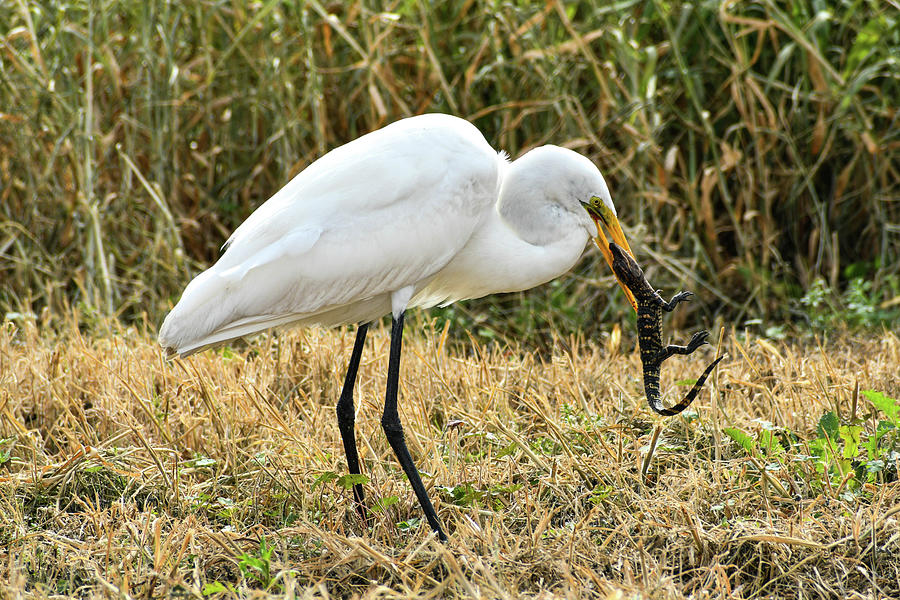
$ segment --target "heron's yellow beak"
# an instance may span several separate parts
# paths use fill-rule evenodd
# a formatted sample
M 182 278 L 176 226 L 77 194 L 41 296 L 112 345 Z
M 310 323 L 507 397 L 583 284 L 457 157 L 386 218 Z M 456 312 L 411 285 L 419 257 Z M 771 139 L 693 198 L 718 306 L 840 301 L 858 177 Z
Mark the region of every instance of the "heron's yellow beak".
M 596 224 L 598 235 L 592 239 L 603 255 L 612 270 L 613 257 L 609 247 L 609 243 L 600 223 L 607 229 L 612 240 L 633 257 L 633 254 L 623 232 L 616 216 L 609 207 L 598 198 L 592 198 L 590 203 L 581 202 L 583 206 Z M 620 286 L 633 308 L 637 313 L 637 304 L 631 291 L 618 277 L 613 271 Z

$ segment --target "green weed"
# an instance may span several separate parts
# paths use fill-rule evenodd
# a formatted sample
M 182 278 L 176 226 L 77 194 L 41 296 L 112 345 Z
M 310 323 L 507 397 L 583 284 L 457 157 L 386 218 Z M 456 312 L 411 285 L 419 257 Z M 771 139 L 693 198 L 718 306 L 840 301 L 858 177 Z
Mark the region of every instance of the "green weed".
M 797 433 L 775 427 L 765 421 L 755 437 L 738 428 L 726 427 L 722 431 L 750 456 L 766 461 L 766 470 L 783 472 L 788 476 L 804 482 L 816 493 L 842 493 L 843 497 L 852 499 L 854 494 L 871 495 L 871 491 L 864 491 L 864 484 L 880 484 L 897 480 L 897 462 L 900 457 L 900 437 L 898 433 L 900 401 L 873 390 L 866 390 L 861 393 L 876 409 L 868 419 L 856 418 L 842 423 L 834 411 L 824 412 L 816 426 L 816 436 L 807 440 Z M 875 420 L 878 412 L 888 418 Z M 805 468 L 806 463 L 814 466 L 812 471 Z M 802 452 L 808 448 L 808 455 Z
M 892 301 L 900 296 L 900 278 L 891 276 L 883 279 L 881 286 L 876 289 L 872 281 L 858 277 L 851 278 L 843 292 L 839 293 L 826 284 L 823 278 L 817 278 L 799 301 L 803 311 L 810 324 L 816 329 L 831 329 L 842 326 L 857 327 L 867 327 L 886 326 L 900 319 L 900 305 Z
M 271 564 L 273 548 L 267 546 L 265 538 L 260 538 L 259 551 L 253 554 L 245 553 L 241 554 L 238 558 L 238 566 L 243 577 L 247 580 L 254 581 L 267 590 L 272 582 Z
M 444 486 L 440 488 L 450 502 L 458 506 L 479 506 L 488 507 L 495 510 L 500 510 L 509 505 L 511 499 L 515 492 L 522 488 L 521 484 L 505 485 L 494 485 L 479 487 L 470 481 L 452 486 Z

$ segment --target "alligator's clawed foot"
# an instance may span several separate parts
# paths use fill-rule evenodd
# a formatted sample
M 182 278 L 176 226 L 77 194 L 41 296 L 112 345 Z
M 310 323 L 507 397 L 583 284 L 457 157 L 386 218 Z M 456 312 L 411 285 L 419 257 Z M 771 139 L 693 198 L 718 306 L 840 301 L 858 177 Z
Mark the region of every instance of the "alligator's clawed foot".
M 668 312 L 673 311 L 678 304 L 682 302 L 687 301 L 695 294 L 689 291 L 681 291 L 672 297 L 672 299 L 665 305 L 662 307 Z
M 707 343 L 707 339 L 709 335 L 709 332 L 704 330 L 694 334 L 688 344 L 687 348 L 689 353 L 693 352 L 703 345 Z
M 685 301 L 689 300 L 694 294 L 690 291 L 681 291 L 675 295 L 672 299 L 670 303 L 674 305 L 679 303 Z

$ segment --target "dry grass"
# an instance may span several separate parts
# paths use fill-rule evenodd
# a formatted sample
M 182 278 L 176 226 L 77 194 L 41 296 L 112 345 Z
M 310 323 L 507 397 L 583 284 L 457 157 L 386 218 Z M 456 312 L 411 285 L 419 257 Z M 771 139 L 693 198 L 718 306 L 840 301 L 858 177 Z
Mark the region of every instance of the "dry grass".
M 894 334 L 790 344 L 731 332 L 722 346 L 729 354 L 687 418 L 654 419 L 640 395 L 638 358 L 630 341 L 619 344 L 617 330 L 599 344 L 557 338 L 552 354 L 540 355 L 514 348 L 443 345 L 443 332 L 421 324 L 409 327 L 401 379 L 401 412 L 411 449 L 452 540 L 444 547 L 433 539 L 378 427 L 389 333 L 378 327 L 370 335 L 360 372 L 358 426 L 369 500 L 399 497 L 367 527 L 355 515 L 351 495 L 333 481 L 314 483 L 323 473 L 346 472 L 333 410 L 353 337 L 350 331 L 307 330 L 260 338 L 248 349 L 205 353 L 168 364 L 148 334 L 106 323 L 109 331 L 84 338 L 73 323 L 44 323 L 0 328 L 0 568 L 6 596 L 200 597 L 217 589 L 239 597 L 490 598 L 752 598 L 884 598 L 900 596 L 900 494 L 895 463 L 870 481 L 822 477 L 806 456 L 823 412 L 836 411 L 843 424 L 858 416 L 865 433 L 872 433 L 872 406 L 854 392 L 856 384 L 900 398 L 900 342 Z M 780 458 L 797 469 L 760 468 L 766 457 L 751 457 L 722 433 L 731 424 L 755 435 L 766 423 L 784 439 L 797 437 Z M 700 371 L 712 352 L 668 364 L 663 383 Z M 656 425 L 662 429 L 645 478 L 640 473 Z M 273 550 L 268 560 L 259 560 L 261 539 Z

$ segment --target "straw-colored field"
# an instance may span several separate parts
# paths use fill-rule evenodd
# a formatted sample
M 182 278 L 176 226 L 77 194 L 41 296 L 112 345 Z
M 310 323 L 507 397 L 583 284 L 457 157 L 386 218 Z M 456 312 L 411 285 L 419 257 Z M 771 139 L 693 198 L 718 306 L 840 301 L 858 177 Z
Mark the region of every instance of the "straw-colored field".
M 686 415 L 659 421 L 647 410 L 639 385 L 639 358 L 628 340 L 557 339 L 550 355 L 448 342 L 422 320 L 409 330 L 401 376 L 401 413 L 410 447 L 451 538 L 445 547 L 435 540 L 381 433 L 379 423 L 389 332 L 377 327 L 370 336 L 358 378 L 358 426 L 369 504 L 377 507 L 371 527 L 360 521 L 339 476 L 347 473 L 333 411 L 353 336 L 351 331 L 304 330 L 258 339 L 246 349 L 212 351 L 167 364 L 149 335 L 130 328 L 82 337 L 73 323 L 6 325 L 0 330 L 0 569 L 6 597 L 67 595 L 144 598 L 165 596 L 412 597 L 895 598 L 900 596 L 900 534 L 897 419 L 900 341 L 894 334 L 788 343 L 727 331 L 721 348 L 730 355 Z M 701 372 L 713 349 L 666 363 L 663 382 L 669 404 L 683 388 L 674 382 Z M 746 450 L 732 439 L 744 431 Z
M 578 598 L 900 598 L 900 204 L 898 0 L 697 2 L 556 0 L 372 1 L 194 0 L 23 0 L 0 2 L 0 600 L 23 597 Z M 670 406 L 719 350 L 728 353 L 689 412 L 661 421 L 645 406 L 629 311 L 603 260 L 591 249 L 571 273 L 526 293 L 492 296 L 409 318 L 401 376 L 401 414 L 410 448 L 451 540 L 437 544 L 379 428 L 389 341 L 382 325 L 368 338 L 357 389 L 358 429 L 372 523 L 357 517 L 334 413 L 353 331 L 293 331 L 167 363 L 154 341 L 156 328 L 193 276 L 214 262 L 230 232 L 289 179 L 327 151 L 398 119 L 426 112 L 445 112 L 471 120 L 493 147 L 516 157 L 544 143 L 566 146 L 594 161 L 608 183 L 630 245 L 655 287 L 693 289 L 699 299 L 666 322 L 666 329 L 711 327 L 718 347 L 665 363 L 662 384 Z

